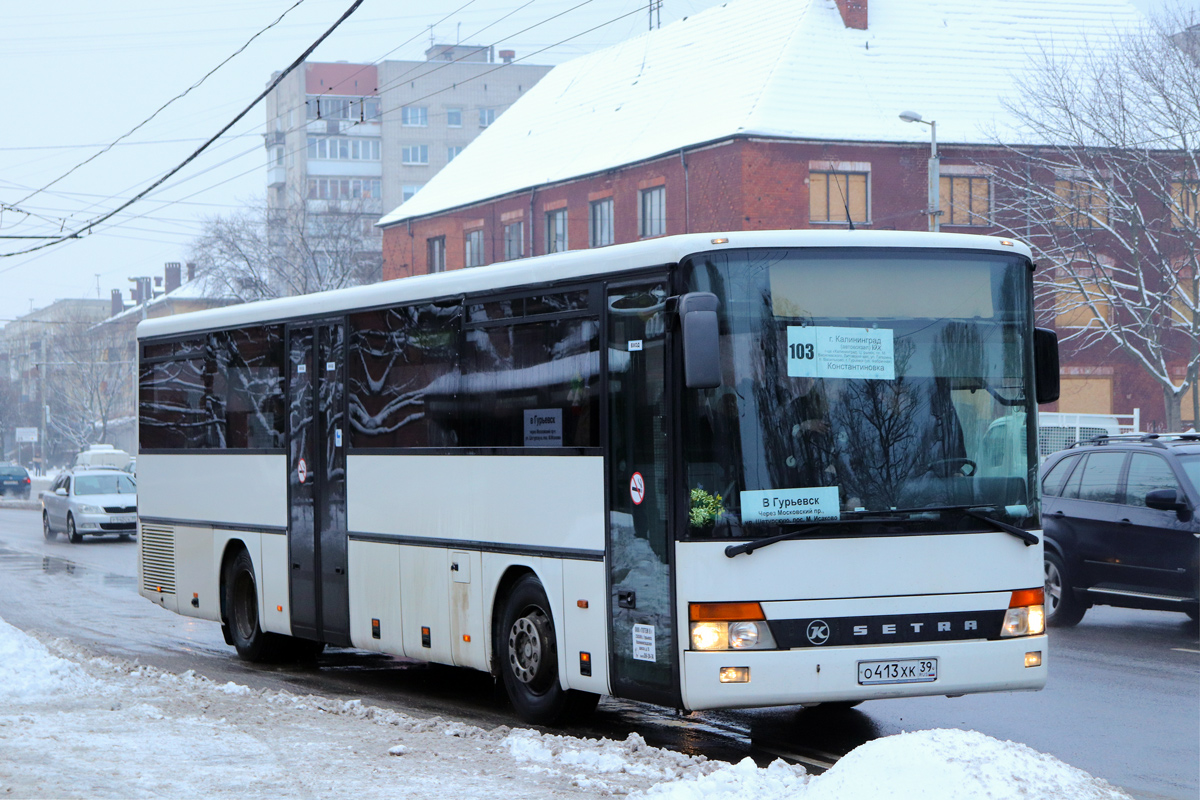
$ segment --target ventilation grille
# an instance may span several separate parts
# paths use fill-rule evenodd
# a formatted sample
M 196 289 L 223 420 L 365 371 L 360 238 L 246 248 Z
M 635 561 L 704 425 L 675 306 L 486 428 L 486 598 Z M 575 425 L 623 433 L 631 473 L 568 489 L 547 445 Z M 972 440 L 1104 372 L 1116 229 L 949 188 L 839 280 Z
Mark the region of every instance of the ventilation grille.
M 143 585 L 144 590 L 174 595 L 176 587 L 174 543 L 175 539 L 174 528 L 169 526 L 153 525 L 142 523 L 139 537 Z

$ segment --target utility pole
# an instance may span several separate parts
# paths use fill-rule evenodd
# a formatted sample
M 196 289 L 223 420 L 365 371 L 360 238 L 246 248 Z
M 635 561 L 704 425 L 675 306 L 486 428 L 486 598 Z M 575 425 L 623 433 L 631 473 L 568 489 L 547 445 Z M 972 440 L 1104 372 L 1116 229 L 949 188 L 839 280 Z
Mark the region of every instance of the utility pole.
M 661 28 L 661 10 L 664 0 L 650 0 L 648 5 L 649 21 L 649 30 L 653 30 L 656 28 Z

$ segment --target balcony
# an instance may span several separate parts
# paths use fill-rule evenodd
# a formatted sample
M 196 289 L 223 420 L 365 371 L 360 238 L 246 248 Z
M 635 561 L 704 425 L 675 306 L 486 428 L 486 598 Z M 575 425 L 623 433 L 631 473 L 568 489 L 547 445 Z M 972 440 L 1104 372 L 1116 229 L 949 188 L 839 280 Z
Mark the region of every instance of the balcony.
M 286 183 L 286 168 L 281 165 L 273 165 L 268 168 L 267 184 L 269 188 L 283 187 Z

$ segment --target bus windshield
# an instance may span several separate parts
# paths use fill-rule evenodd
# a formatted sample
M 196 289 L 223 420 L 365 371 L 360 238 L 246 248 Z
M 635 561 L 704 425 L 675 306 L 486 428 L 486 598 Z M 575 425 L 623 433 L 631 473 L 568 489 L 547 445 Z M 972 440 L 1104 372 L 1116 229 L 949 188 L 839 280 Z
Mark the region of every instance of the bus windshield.
M 760 538 L 838 520 L 837 535 L 993 530 L 980 515 L 1021 527 L 1036 526 L 1036 459 L 1027 421 L 1035 420 L 1028 264 L 1023 257 L 976 251 L 854 249 L 748 250 L 700 254 L 682 264 L 686 291 L 714 292 L 720 301 L 721 387 L 684 392 L 683 442 L 690 513 L 686 536 Z

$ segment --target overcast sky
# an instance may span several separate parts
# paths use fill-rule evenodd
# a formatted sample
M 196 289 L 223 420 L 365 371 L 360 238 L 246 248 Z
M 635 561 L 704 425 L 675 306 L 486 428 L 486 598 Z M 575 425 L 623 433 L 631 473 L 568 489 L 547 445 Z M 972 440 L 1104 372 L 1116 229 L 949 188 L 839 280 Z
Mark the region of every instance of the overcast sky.
M 202 84 L 121 143 L 43 191 L 33 194 L 105 147 L 198 80 L 292 6 L 297 0 L 59 0 L 53 4 L 0 1 L 0 67 L 7 76 L 0 136 L 0 203 L 34 214 L 0 211 L 0 236 L 40 236 L 74 228 L 113 208 L 162 176 L 243 109 L 264 87 L 272 72 L 288 65 L 351 5 L 351 0 L 305 0 Z M 260 104 L 216 144 L 146 199 L 100 226 L 90 235 L 26 255 L 0 257 L 0 324 L 66 297 L 108 298 L 113 287 L 128 293 L 130 276 L 162 276 L 164 262 L 187 260 L 188 246 L 207 216 L 229 213 L 262 199 L 265 192 L 264 110 Z M 646 0 L 368 0 L 309 59 L 368 63 L 385 59 L 422 59 L 432 35 L 437 41 L 494 44 L 538 64 L 556 64 L 647 30 Z M 719 0 L 665 0 L 661 12 L 662 25 L 716 4 Z M 0 255 L 42 244 L 36 239 L 0 239 Z M 1143 11 L 1154 12 L 1173 0 L 1130 0 Z

